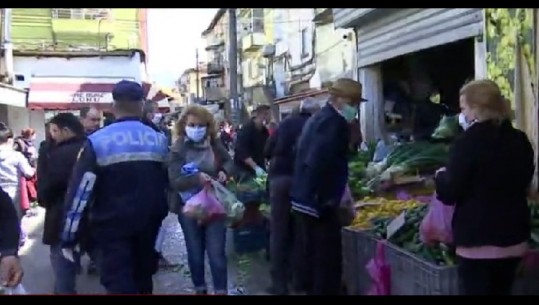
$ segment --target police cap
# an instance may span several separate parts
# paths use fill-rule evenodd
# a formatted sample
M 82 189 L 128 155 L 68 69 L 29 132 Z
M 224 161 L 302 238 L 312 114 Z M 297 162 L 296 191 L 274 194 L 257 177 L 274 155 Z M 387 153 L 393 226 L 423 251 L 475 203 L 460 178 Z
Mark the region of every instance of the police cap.
M 136 82 L 128 80 L 122 80 L 115 85 L 112 91 L 112 94 L 114 101 L 137 102 L 141 102 L 144 98 L 144 94 L 142 86 Z

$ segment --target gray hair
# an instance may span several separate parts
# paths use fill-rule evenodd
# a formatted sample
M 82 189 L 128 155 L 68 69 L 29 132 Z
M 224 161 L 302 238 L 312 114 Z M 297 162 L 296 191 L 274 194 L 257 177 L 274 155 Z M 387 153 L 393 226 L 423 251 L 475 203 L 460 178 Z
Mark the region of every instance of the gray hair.
M 307 97 L 307 98 L 302 101 L 301 101 L 299 109 L 301 113 L 302 112 L 313 113 L 320 109 L 320 106 L 317 100 L 313 98 L 309 97 Z

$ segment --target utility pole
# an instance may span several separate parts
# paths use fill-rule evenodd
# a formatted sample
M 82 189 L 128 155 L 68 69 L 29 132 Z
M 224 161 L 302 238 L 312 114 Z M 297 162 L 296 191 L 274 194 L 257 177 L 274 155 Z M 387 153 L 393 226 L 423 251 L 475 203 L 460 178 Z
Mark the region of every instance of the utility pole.
M 196 76 L 196 96 L 197 104 L 200 100 L 198 99 L 200 98 L 199 91 L 200 84 L 199 65 L 199 58 L 198 47 L 196 50 L 196 64 L 195 68 Z
M 238 86 L 237 63 L 238 59 L 237 30 L 236 13 L 236 9 L 232 8 L 228 10 L 229 40 L 230 42 L 228 51 L 229 53 L 229 85 L 230 99 L 232 111 L 232 118 L 233 122 L 236 126 L 240 124 L 241 114 L 241 104 L 238 98 Z

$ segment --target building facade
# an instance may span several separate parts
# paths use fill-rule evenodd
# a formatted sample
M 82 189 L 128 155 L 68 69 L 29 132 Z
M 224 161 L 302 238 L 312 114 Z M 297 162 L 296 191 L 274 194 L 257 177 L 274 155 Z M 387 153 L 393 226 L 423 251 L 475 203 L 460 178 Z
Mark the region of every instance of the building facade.
M 11 28 L 13 45 L 15 49 L 28 50 L 65 50 L 90 49 L 105 50 L 128 49 L 141 49 L 147 52 L 147 42 L 146 9 L 121 9 L 99 8 L 46 8 L 42 9 L 12 9 Z
M 220 8 L 205 31 L 201 35 L 206 41 L 206 55 L 207 63 L 204 69 L 206 73 L 201 76 L 201 91 L 205 99 L 224 104 L 224 107 L 230 109 L 229 96 L 229 86 L 228 77 L 229 73 L 228 56 L 228 49 L 230 44 L 228 30 L 228 13 L 226 8 Z
M 205 63 L 201 63 L 198 69 L 192 68 L 185 70 L 177 81 L 178 85 L 178 89 L 180 93 L 182 99 L 182 103 L 186 105 L 197 102 L 197 100 L 208 99 L 206 90 L 210 87 L 203 82 L 206 81 L 206 69 L 207 65 Z

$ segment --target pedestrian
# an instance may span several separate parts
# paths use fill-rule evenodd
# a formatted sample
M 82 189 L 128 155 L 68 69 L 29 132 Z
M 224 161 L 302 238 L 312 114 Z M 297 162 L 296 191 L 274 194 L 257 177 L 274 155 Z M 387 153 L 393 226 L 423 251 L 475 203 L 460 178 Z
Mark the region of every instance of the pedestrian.
M 90 106 L 87 106 L 80 108 L 80 121 L 83 125 L 86 136 L 90 135 L 99 129 L 101 124 L 102 118 L 101 113 L 96 107 Z M 94 245 L 95 243 L 91 240 L 91 236 L 86 236 L 87 239 L 85 243 L 87 248 L 88 255 L 90 259 L 87 268 L 87 274 L 97 274 L 97 267 L 96 263 L 97 255 Z
M 14 144 L 15 150 L 21 152 L 27 159 L 30 164 L 34 166 L 37 159 L 37 151 L 34 142 L 36 138 L 36 133 L 34 129 L 30 128 L 26 128 L 21 131 L 21 135 L 15 139 Z
M 148 100 L 144 103 L 142 114 L 142 121 L 146 124 L 152 127 L 153 129 L 158 130 L 164 134 L 167 139 L 167 145 L 170 146 L 171 139 L 163 131 L 162 126 L 160 126 L 160 122 L 162 117 L 158 110 L 158 104 L 152 101 Z M 159 267 L 166 267 L 170 265 L 166 258 L 163 255 L 162 251 L 163 247 L 165 231 L 162 225 L 158 233 L 158 237 L 154 248 L 158 254 L 159 261 L 158 263 Z M 173 194 L 168 194 L 168 203 L 170 207 L 170 197 Z
M 14 205 L 9 195 L 0 188 L 0 272 L 0 285 L 6 287 L 14 288 L 21 283 L 23 276 L 23 270 L 18 255 L 19 242 L 20 238 L 19 221 Z
M 61 241 L 60 236 L 63 222 L 64 210 L 64 200 L 77 157 L 84 143 L 85 138 L 83 126 L 75 115 L 71 113 L 59 113 L 50 120 L 49 125 L 50 133 L 56 144 L 54 148 L 50 151 L 47 161 L 47 170 L 41 178 L 45 183 L 41 189 L 45 213 L 43 240 L 44 244 L 50 246 L 50 258 L 54 276 L 54 294 L 76 294 L 76 276 L 79 269 L 80 258 L 77 257 L 74 262 L 66 259 L 62 254 Z
M 235 144 L 234 161 L 238 171 L 237 175 L 238 181 L 243 177 L 248 177 L 261 176 L 265 174 L 266 165 L 264 153 L 264 147 L 269 136 L 266 126 L 271 118 L 271 108 L 267 105 L 262 105 L 257 107 L 253 113 L 254 117 L 252 118 L 239 130 Z
M 232 147 L 233 141 L 232 129 L 230 124 L 226 121 L 219 123 L 219 138 L 222 142 L 226 149 L 228 150 Z
M 79 159 L 75 167 L 65 203 L 68 209 L 62 236 L 64 252 L 72 260 L 76 255 L 77 247 L 84 221 L 88 222 L 99 255 L 97 262 L 101 283 L 109 294 L 151 294 L 153 290 L 152 276 L 157 271 L 158 257 L 154 247 L 160 225 L 167 214 L 167 197 L 166 192 L 168 184 L 165 163 L 168 153 L 168 147 L 164 135 L 149 125 L 141 121 L 144 91 L 139 83 L 123 80 L 116 84 L 112 92 L 116 121 L 90 135 L 80 154 Z M 85 220 L 86 208 L 92 217 Z
M 227 151 L 217 136 L 217 127 L 212 114 L 204 107 L 197 105 L 190 105 L 184 111 L 176 124 L 176 132 L 178 137 L 171 150 L 169 168 L 169 178 L 172 189 L 177 193 L 187 191 L 193 188 L 202 186 L 213 178 L 221 182 L 226 182 L 227 174 L 231 170 L 233 163 Z M 215 294 L 227 294 L 227 259 L 225 251 L 226 226 L 224 219 L 213 220 L 209 223 L 199 224 L 197 220 L 188 217 L 181 212 L 182 203 L 180 196 L 175 196 L 178 203 L 174 212 L 178 214 L 178 218 L 185 237 L 188 261 L 192 281 L 197 294 L 207 294 L 207 288 L 205 280 L 205 253 L 207 253 L 213 281 L 213 285 Z M 181 174 L 181 168 L 188 163 L 195 163 L 199 171 L 197 175 L 186 176 Z
M 309 98 L 301 102 L 299 113 L 291 115 L 282 121 L 275 132 L 271 135 L 266 145 L 266 158 L 270 160 L 269 170 L 271 215 L 270 228 L 270 248 L 272 285 L 268 292 L 275 295 L 287 295 L 289 291 L 289 280 L 293 278 L 296 290 L 303 290 L 300 277 L 306 272 L 297 268 L 301 265 L 302 257 L 294 257 L 293 253 L 299 253 L 300 249 L 293 251 L 294 241 L 294 234 L 291 210 L 290 190 L 294 167 L 295 152 L 294 148 L 305 124 L 312 114 L 318 110 L 319 106 L 316 100 Z
M 99 129 L 101 124 L 102 118 L 101 113 L 96 107 L 90 106 L 87 106 L 80 108 L 80 120 L 84 128 L 85 134 L 89 135 Z
M 28 161 L 31 166 L 35 168 L 37 159 L 37 150 L 34 143 L 36 136 L 35 130 L 30 128 L 26 128 L 21 131 L 21 135 L 15 139 L 15 150 L 22 153 Z M 26 216 L 31 216 L 31 204 L 37 199 L 36 182 L 36 177 L 35 175 L 30 178 L 27 178 L 23 176 L 20 177 L 19 187 L 21 208 L 25 213 Z
M 319 111 L 311 117 L 304 127 L 296 147 L 296 156 L 291 190 L 292 208 L 297 214 L 298 229 L 297 233 L 304 247 L 304 260 L 308 267 L 306 271 L 308 294 L 315 295 L 338 295 L 341 287 L 341 223 L 339 217 L 340 202 L 346 187 L 348 176 L 348 163 L 347 159 L 350 135 L 349 124 L 358 115 L 358 105 L 362 100 L 362 87 L 360 83 L 351 79 L 341 78 L 334 82 L 329 91 L 329 99 L 327 104 Z
M 455 205 L 455 210 L 452 222 L 454 243 L 458 259 L 458 276 L 463 295 L 510 295 L 518 266 L 528 247 L 527 242 L 530 237 L 530 213 L 527 200 L 527 192 L 534 174 L 534 151 L 526 134 L 512 126 L 509 104 L 503 97 L 500 88 L 491 80 L 476 80 L 464 85 L 460 91 L 460 107 L 467 123 L 465 132 L 454 142 L 450 152 L 447 167 L 439 170 L 435 178 L 438 197 L 443 203 Z
M 26 212 L 21 202 L 21 190 L 20 183 L 23 177 L 26 178 L 30 178 L 35 175 L 35 170 L 31 166 L 29 162 L 22 153 L 19 152 L 14 149 L 14 138 L 12 130 L 3 123 L 0 122 L 0 186 L 10 197 L 16 208 L 19 221 L 22 219 Z M 22 229 L 20 243 L 22 247 L 26 240 L 26 233 Z
M 47 205 L 44 200 L 43 195 L 43 189 L 46 184 L 46 180 L 41 177 L 47 177 L 48 159 L 50 152 L 54 146 L 54 141 L 51 136 L 50 131 L 50 124 L 47 122 L 45 125 L 45 139 L 40 143 L 38 151 L 38 156 L 36 170 L 36 176 L 37 194 L 38 206 L 44 207 Z

